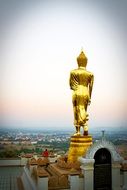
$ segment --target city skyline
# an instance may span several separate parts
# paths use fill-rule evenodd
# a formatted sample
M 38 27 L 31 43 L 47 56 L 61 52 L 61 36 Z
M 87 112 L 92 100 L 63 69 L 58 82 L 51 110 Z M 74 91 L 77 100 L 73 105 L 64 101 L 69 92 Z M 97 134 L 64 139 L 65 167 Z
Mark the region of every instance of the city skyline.
M 87 69 L 95 74 L 95 80 L 92 95 L 91 104 L 88 110 L 90 117 L 89 124 L 91 128 L 98 127 L 126 127 L 127 122 L 126 79 L 126 39 L 127 27 L 126 14 L 127 2 L 123 0 L 121 2 L 117 1 L 91 1 L 85 1 L 81 0 L 77 1 L 49 1 L 38 1 L 29 3 L 28 1 L 22 2 L 15 2 L 8 1 L 1 3 L 1 18 L 0 23 L 2 28 L 0 38 L 1 42 L 0 65 L 0 116 L 0 127 L 35 128 L 50 128 L 55 127 L 61 129 L 73 128 L 73 112 L 71 92 L 69 85 L 69 78 L 70 70 L 77 68 L 76 59 L 80 52 L 82 47 L 88 58 L 88 62 Z

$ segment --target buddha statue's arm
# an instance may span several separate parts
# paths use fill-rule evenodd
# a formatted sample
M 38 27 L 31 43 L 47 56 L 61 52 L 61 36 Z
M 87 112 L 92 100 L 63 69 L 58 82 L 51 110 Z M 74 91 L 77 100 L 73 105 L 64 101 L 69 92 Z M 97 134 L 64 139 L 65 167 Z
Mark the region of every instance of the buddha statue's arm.
M 71 72 L 70 75 L 69 84 L 70 82 L 70 87 L 72 90 L 76 90 L 77 88 L 78 83 L 77 78 L 75 74 L 76 73 Z
M 90 99 L 91 101 L 91 97 L 93 86 L 94 80 L 94 76 L 95 75 L 91 74 L 91 79 L 89 85 L 89 93 Z

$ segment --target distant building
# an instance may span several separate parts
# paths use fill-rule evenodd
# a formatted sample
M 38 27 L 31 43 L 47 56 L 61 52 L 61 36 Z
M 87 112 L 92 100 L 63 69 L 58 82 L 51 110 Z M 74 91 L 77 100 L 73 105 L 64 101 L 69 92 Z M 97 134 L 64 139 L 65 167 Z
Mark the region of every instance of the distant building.
M 31 145 L 32 143 L 33 145 L 38 143 L 36 142 L 38 141 L 31 141 Z

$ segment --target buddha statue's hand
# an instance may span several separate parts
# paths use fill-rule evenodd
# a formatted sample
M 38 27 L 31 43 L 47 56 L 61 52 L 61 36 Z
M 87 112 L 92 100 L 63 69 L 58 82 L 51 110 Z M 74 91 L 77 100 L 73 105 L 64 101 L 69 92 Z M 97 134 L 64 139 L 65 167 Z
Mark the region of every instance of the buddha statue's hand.
M 91 103 L 91 100 L 89 100 L 88 105 L 92 104 Z

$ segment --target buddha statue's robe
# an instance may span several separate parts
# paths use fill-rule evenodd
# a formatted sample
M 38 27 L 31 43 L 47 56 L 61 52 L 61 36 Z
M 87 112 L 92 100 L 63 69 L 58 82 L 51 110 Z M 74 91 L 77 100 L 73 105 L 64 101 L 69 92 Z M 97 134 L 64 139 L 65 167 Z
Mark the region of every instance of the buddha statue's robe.
M 75 69 L 70 72 L 70 87 L 73 91 L 72 96 L 73 107 L 74 115 L 74 125 L 77 126 L 84 126 L 86 124 L 87 112 L 87 107 L 90 102 L 92 90 L 93 82 L 94 78 L 93 74 L 85 69 L 85 67 L 80 67 L 77 69 Z

